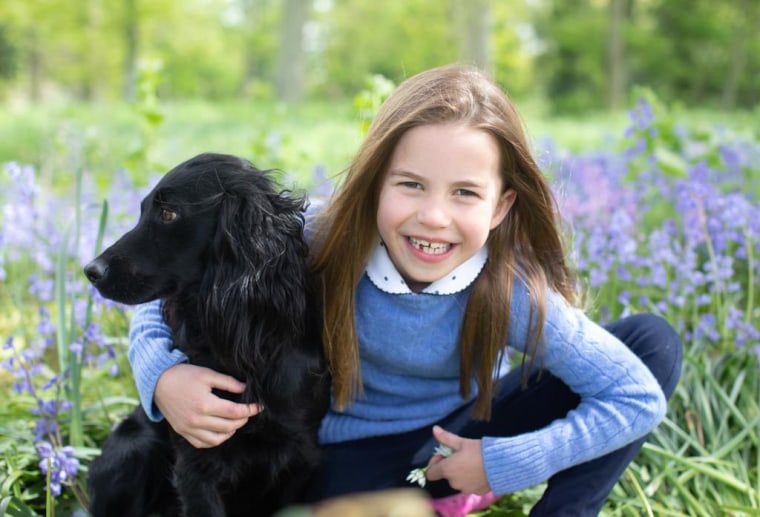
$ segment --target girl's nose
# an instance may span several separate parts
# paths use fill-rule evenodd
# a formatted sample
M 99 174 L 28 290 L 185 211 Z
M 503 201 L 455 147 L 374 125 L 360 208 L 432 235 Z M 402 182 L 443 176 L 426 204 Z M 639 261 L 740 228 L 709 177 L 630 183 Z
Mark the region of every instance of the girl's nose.
M 433 228 L 442 228 L 447 227 L 450 223 L 451 219 L 443 205 L 440 202 L 430 201 L 420 206 L 417 212 L 417 221 L 424 225 Z

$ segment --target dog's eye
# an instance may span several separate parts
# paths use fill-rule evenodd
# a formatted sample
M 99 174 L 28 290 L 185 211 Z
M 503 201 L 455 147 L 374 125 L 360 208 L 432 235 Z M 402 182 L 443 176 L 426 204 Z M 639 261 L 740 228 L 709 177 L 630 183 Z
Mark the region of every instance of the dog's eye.
M 177 217 L 178 216 L 176 212 L 170 210 L 165 208 L 162 208 L 160 212 L 160 219 L 165 222 L 170 222 L 174 221 Z

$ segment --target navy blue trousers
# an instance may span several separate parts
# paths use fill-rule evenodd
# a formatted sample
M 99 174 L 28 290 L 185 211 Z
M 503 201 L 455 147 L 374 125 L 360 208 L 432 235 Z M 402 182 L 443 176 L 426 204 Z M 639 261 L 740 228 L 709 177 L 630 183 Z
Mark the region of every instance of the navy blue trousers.
M 307 493 L 307 500 L 311 502 L 343 494 L 378 490 L 409 485 L 405 478 L 411 469 L 426 465 L 437 444 L 432 437 L 432 425 L 411 432 L 331 444 L 324 447 L 325 458 L 320 470 L 314 477 Z M 471 419 L 471 404 L 460 409 L 438 422 L 444 429 L 467 438 L 480 438 L 484 436 L 511 436 L 539 429 L 564 416 L 578 405 L 580 399 L 563 382 L 546 371 L 532 373 L 525 388 L 521 385 L 522 373 L 519 368 L 511 372 L 500 382 L 493 401 L 492 418 L 487 422 Z M 548 480 L 547 489 L 531 512 L 531 516 L 597 516 L 609 493 L 644 443 L 644 437 L 604 456 L 557 473 Z M 641 314 L 613 322 L 605 327 L 627 345 L 651 370 L 668 398 L 672 395 L 680 376 L 682 356 L 682 341 L 671 326 L 663 319 L 650 314 Z M 434 498 L 455 493 L 446 481 L 428 482 L 426 488 Z

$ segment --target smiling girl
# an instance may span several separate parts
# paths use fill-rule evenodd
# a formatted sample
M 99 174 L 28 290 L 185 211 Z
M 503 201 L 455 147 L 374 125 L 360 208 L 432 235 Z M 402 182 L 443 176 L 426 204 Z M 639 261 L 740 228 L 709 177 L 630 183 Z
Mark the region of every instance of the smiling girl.
M 681 341 L 668 323 L 653 315 L 637 315 L 601 327 L 575 306 L 574 279 L 567 263 L 553 193 L 530 153 L 517 111 L 501 89 L 476 68 L 454 65 L 426 71 L 403 82 L 383 105 L 338 190 L 306 228 L 312 242 L 312 267 L 320 280 L 323 300 L 324 346 L 333 376 L 333 403 L 319 430 L 325 458 L 305 497 L 311 502 L 342 494 L 403 486 L 410 469 L 428 466 L 426 488 L 435 498 L 432 505 L 442 515 L 457 515 L 489 505 L 495 498 L 548 480 L 546 491 L 531 513 L 535 515 L 595 515 L 649 433 L 663 417 L 680 373 Z M 174 428 L 196 446 L 217 446 L 259 409 L 217 399 L 211 389 L 241 390 L 236 380 L 182 363 L 185 358 L 169 352 L 170 338 L 155 306 L 139 306 L 132 321 L 130 358 L 144 405 L 155 419 L 165 416 Z M 433 452 L 439 443 L 455 451 L 446 458 Z M 525 355 L 514 369 L 511 350 Z

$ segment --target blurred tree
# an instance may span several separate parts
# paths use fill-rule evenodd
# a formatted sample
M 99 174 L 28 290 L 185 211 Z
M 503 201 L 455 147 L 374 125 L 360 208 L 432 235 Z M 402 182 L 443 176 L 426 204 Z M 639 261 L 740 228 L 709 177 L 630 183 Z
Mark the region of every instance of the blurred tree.
M 652 35 L 654 39 L 661 42 L 659 55 L 650 57 L 647 66 L 650 78 L 658 88 L 668 96 L 678 98 L 688 103 L 696 101 L 711 91 L 715 92 L 723 81 L 728 61 L 729 35 L 725 30 L 725 14 L 731 7 L 732 0 L 719 3 L 702 0 L 670 0 L 658 3 L 651 11 L 655 19 L 656 29 Z
M 280 6 L 281 0 L 238 0 L 242 21 L 238 31 L 242 47 L 242 63 L 241 80 L 239 91 L 244 96 L 270 97 L 271 91 L 270 80 L 274 73 L 274 59 L 278 42 L 277 32 L 275 28 L 278 20 L 282 13 Z
M 756 32 L 760 27 L 760 3 L 755 0 L 739 0 L 737 7 L 731 15 L 731 25 L 737 28 L 733 31 L 733 36 L 730 47 L 730 61 L 721 94 L 721 105 L 725 108 L 732 108 L 736 106 L 740 90 L 745 88 L 755 93 L 754 101 L 759 102 L 760 79 L 748 84 L 742 84 L 742 77 L 746 76 L 750 56 L 757 57 L 758 45 L 758 40 Z M 760 76 L 760 61 L 755 59 L 753 64 L 755 78 Z M 750 48 L 753 41 L 755 48 Z
M 308 18 L 311 4 L 311 0 L 284 0 L 279 34 L 280 38 L 277 59 L 277 71 L 275 84 L 277 96 L 280 100 L 291 101 L 300 100 L 303 96 L 305 76 L 305 70 L 303 40 L 304 26 Z
M 707 0 L 660 0 L 640 6 L 636 15 L 650 29 L 632 41 L 631 56 L 636 56 L 636 62 L 631 65 L 631 72 L 636 83 L 651 86 L 664 100 L 678 100 L 687 105 L 696 106 L 750 107 L 760 102 L 760 41 L 756 34 L 760 23 L 760 3 L 755 0 L 726 0 L 720 3 Z
M 332 8 L 322 14 L 320 21 L 323 25 L 326 36 L 324 74 L 319 90 L 329 95 L 353 95 L 362 89 L 368 76 L 374 74 L 381 74 L 397 83 L 408 76 L 430 67 L 456 61 L 459 57 L 459 38 L 451 29 L 451 15 L 447 2 L 424 0 L 391 0 L 384 2 L 366 2 L 362 0 L 334 0 Z
M 603 8 L 587 0 L 569 0 L 550 4 L 537 24 L 540 36 L 546 46 L 544 53 L 538 57 L 539 68 L 551 108 L 556 113 L 578 113 L 586 110 L 603 108 L 608 97 L 607 86 L 607 72 L 605 68 L 605 58 L 608 41 L 606 37 L 608 20 Z
M 123 0 L 123 22 L 122 24 L 124 43 L 123 78 L 123 96 L 126 101 L 133 101 L 136 97 L 137 65 L 140 43 L 140 37 L 137 8 L 137 0 Z
M 29 0 L 22 2 L 0 2 L 0 19 L 4 19 L 14 38 L 14 44 L 18 49 L 18 86 L 22 88 L 29 100 L 38 101 L 44 96 L 70 96 L 87 99 L 110 93 L 121 78 L 118 67 L 116 38 L 109 24 L 112 9 L 119 0 L 87 0 L 67 3 L 64 8 L 44 0 Z
M 162 84 L 159 91 L 162 96 L 178 98 L 206 97 L 210 99 L 231 98 L 239 95 L 243 74 L 244 55 L 241 34 L 250 29 L 243 27 L 244 20 L 237 4 L 233 15 L 229 10 L 231 3 L 226 0 L 206 0 L 180 3 L 173 0 L 152 0 L 138 3 L 141 40 L 140 58 L 159 59 L 163 62 Z
M 0 1 L 0 71 L 9 86 L 34 101 L 46 96 L 84 99 L 134 97 L 135 72 L 141 59 L 159 59 L 163 64 L 160 93 L 164 97 L 234 98 L 241 95 L 268 98 L 276 93 L 284 99 L 298 99 L 303 95 L 352 96 L 363 88 L 367 77 L 379 73 L 396 82 L 421 70 L 460 59 L 486 68 L 513 94 L 546 95 L 554 112 L 577 113 L 585 110 L 618 107 L 634 85 L 649 85 L 665 101 L 680 100 L 689 105 L 748 107 L 760 103 L 760 37 L 760 0 L 537 0 L 514 2 L 487 0 L 388 0 L 381 2 L 354 0 L 91 0 L 56 2 L 48 0 Z M 10 62 L 15 63 L 16 74 L 9 79 Z
M 453 24 L 455 29 L 460 36 L 460 57 L 461 61 L 477 66 L 484 70 L 491 71 L 493 63 L 491 57 L 492 21 L 490 0 L 470 0 L 466 2 L 451 0 L 453 10 L 457 23 Z
M 630 13 L 631 0 L 610 0 L 609 13 L 608 59 L 609 75 L 609 108 L 618 109 L 623 105 L 625 98 L 627 67 L 625 60 L 625 37 L 624 33 L 626 20 Z
M 45 37 L 52 34 L 51 19 L 43 15 L 46 11 L 42 0 L 30 0 L 26 2 L 0 2 L 0 17 L 8 29 L 8 33 L 16 40 L 14 45 L 18 50 L 18 67 L 20 79 L 26 81 L 25 89 L 28 97 L 32 100 L 40 100 L 42 93 L 43 67 L 43 53 L 41 47 Z
M 77 96 L 85 100 L 92 100 L 102 88 L 97 84 L 104 79 L 103 74 L 103 53 L 92 51 L 100 46 L 102 34 L 103 16 L 101 0 L 81 0 L 73 5 L 73 15 L 72 26 L 80 28 L 72 40 L 76 42 L 76 46 L 72 49 L 75 54 L 79 56 L 79 64 L 81 68 L 72 80 L 73 83 L 78 83 Z
M 568 0 L 546 4 L 537 23 L 539 34 L 547 49 L 539 58 L 538 66 L 549 102 L 554 112 L 574 113 L 606 106 L 618 108 L 633 85 L 649 85 L 666 101 L 678 100 L 690 106 L 719 105 L 725 107 L 752 106 L 760 101 L 760 86 L 757 79 L 760 68 L 760 39 L 756 37 L 760 16 L 760 3 L 755 0 L 728 0 L 717 3 L 710 0 Z
M 540 90 L 540 85 L 536 84 L 533 62 L 543 43 L 539 39 L 533 25 L 534 10 L 528 3 L 508 2 L 491 2 L 491 33 L 492 63 L 493 73 L 497 81 L 513 96 L 522 96 L 527 95 L 535 97 Z
M 17 69 L 17 49 L 10 37 L 8 29 L 5 24 L 0 24 L 0 80 L 13 78 Z

